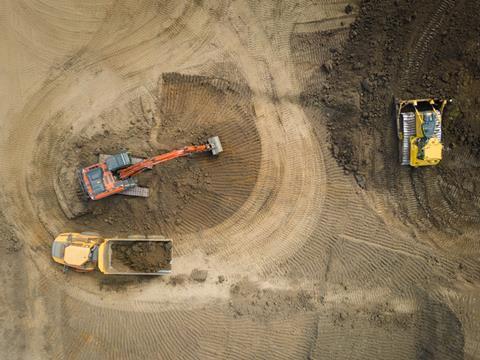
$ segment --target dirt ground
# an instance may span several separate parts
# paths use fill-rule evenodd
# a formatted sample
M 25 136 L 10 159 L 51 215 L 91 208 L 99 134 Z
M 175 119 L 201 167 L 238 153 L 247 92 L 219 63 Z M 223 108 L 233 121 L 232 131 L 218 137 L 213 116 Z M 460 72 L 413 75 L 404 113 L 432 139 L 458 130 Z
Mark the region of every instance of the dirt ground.
M 0 358 L 29 359 L 480 359 L 480 176 L 480 118 L 476 109 L 480 102 L 480 2 L 464 0 L 301 0 L 266 1 L 64 0 L 25 1 L 7 0 L 0 7 L 0 145 L 2 188 L 0 195 L 0 269 L 4 283 L 0 299 Z M 51 260 L 51 243 L 57 234 L 70 231 L 95 231 L 106 237 L 156 233 L 174 241 L 171 277 L 107 276 L 64 271 Z M 98 155 L 129 151 L 133 156 L 148 157 L 190 144 L 198 144 L 219 135 L 225 151 L 217 157 L 202 153 L 175 160 L 138 176 L 139 184 L 151 190 L 147 199 L 119 195 L 96 202 L 82 201 L 75 171 L 98 161 Z M 444 160 L 436 167 L 417 169 L 400 166 L 392 104 L 394 98 L 442 96 L 454 99 L 444 117 Z M 163 265 L 139 256 L 148 252 L 141 248 L 117 252 L 116 264 L 140 271 L 154 271 Z
M 478 226 L 480 219 L 480 203 L 477 198 L 480 154 L 480 119 L 476 109 L 478 105 L 480 45 L 478 39 L 480 7 L 478 3 L 466 1 L 421 2 L 411 13 L 411 1 L 396 1 L 394 6 L 386 2 L 366 2 L 361 10 L 362 16 L 355 24 L 346 47 L 331 57 L 327 83 L 318 95 L 306 92 L 304 98 L 307 103 L 320 97 L 320 103 L 331 111 L 329 120 L 332 142 L 332 152 L 347 172 L 352 172 L 361 187 L 366 187 L 386 197 L 387 207 L 393 209 L 393 217 L 419 232 L 418 236 L 427 237 L 439 246 L 468 254 L 470 250 L 466 245 L 478 247 Z M 455 102 L 447 108 L 444 120 L 445 158 L 438 167 L 425 169 L 401 169 L 398 165 L 398 148 L 392 112 L 393 96 L 400 99 L 435 97 L 451 98 Z M 422 29 L 417 43 L 411 40 Z M 453 242 L 451 236 L 456 235 L 457 239 Z M 383 21 L 375 21 L 383 15 Z

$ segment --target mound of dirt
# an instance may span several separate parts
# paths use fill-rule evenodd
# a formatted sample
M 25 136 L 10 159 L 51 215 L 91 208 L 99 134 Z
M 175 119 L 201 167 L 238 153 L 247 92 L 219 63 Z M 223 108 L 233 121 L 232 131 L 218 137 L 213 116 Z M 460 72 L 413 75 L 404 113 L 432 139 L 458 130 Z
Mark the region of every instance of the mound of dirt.
M 127 242 L 115 243 L 111 245 L 112 255 L 112 266 L 115 267 L 120 263 L 126 266 L 133 271 L 145 273 L 154 273 L 163 270 L 171 269 L 170 260 L 171 262 L 171 243 L 165 242 L 153 242 L 129 241 Z
M 352 26 L 346 46 L 331 52 L 331 57 L 320 70 L 327 79 L 327 83 L 317 91 L 315 76 L 310 79 L 312 86 L 301 95 L 305 106 L 320 108 L 327 116 L 333 154 L 346 173 L 353 173 L 360 187 L 372 190 L 371 194 L 382 194 L 397 218 L 408 224 L 414 224 L 422 234 L 434 230 L 441 236 L 462 235 L 478 226 L 480 219 L 480 201 L 476 195 L 480 187 L 480 120 L 477 108 L 480 102 L 480 46 L 478 42 L 480 3 L 468 1 L 433 1 L 413 2 L 409 0 L 397 0 L 393 2 L 376 0 L 362 2 L 359 17 Z M 444 119 L 444 158 L 439 166 L 417 169 L 400 166 L 395 122 L 392 110 L 394 97 L 406 99 L 437 96 L 455 99 L 447 110 Z

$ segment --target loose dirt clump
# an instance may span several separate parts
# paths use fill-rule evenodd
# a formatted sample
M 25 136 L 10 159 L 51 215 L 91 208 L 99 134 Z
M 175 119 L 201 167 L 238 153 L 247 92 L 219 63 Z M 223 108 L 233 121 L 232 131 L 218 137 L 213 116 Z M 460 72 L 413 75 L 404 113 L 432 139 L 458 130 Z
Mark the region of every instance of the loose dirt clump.
M 119 262 L 134 271 L 144 273 L 154 273 L 163 270 L 171 269 L 170 260 L 171 262 L 171 244 L 167 242 L 152 242 L 131 241 L 127 242 L 124 242 L 112 244 L 112 264 L 114 268 Z
M 205 282 L 208 276 L 208 272 L 207 270 L 193 269 L 190 275 L 190 279 L 197 282 Z

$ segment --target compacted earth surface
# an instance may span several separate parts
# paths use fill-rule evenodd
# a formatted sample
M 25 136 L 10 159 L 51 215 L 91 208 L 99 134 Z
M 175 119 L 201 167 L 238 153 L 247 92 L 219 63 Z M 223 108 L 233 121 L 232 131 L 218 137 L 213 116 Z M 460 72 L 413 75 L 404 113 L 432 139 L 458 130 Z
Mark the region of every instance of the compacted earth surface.
M 0 359 L 480 359 L 480 157 L 480 2 L 467 0 L 288 0 L 277 1 L 155 0 L 57 0 L 29 1 L 5 0 L 0 7 L 0 171 L 0 266 L 3 284 L 0 300 Z M 165 163 L 137 176 L 139 185 L 150 188 L 148 199 L 117 195 L 98 201 L 84 201 L 76 175 L 79 169 L 97 162 L 102 156 L 125 151 L 142 159 L 194 144 L 203 144 L 210 136 L 219 136 L 225 151 L 219 155 L 196 154 Z M 393 110 L 394 100 L 430 97 L 451 99 L 443 118 L 444 155 L 440 165 L 415 169 L 399 164 L 397 132 Z M 143 242 L 128 242 L 112 246 L 114 268 L 153 273 L 171 264 L 171 276 L 106 276 L 97 271 L 89 273 L 66 272 L 51 259 L 51 245 L 56 235 L 66 232 L 97 232 L 105 238 L 144 234 L 173 240 L 172 259 L 167 248 Z

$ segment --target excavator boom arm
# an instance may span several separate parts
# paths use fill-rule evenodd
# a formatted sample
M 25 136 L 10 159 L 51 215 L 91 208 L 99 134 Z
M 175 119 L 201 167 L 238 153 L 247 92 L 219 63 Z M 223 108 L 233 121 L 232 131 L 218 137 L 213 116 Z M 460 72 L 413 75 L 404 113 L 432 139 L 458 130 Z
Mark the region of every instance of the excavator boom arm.
M 123 180 L 131 177 L 136 175 L 146 170 L 151 169 L 155 166 L 161 163 L 175 159 L 181 157 L 194 153 L 199 153 L 208 151 L 212 150 L 210 144 L 202 144 L 204 145 L 192 146 L 187 146 L 181 149 L 171 151 L 167 153 L 156 156 L 142 161 L 135 164 L 119 171 L 119 178 Z

